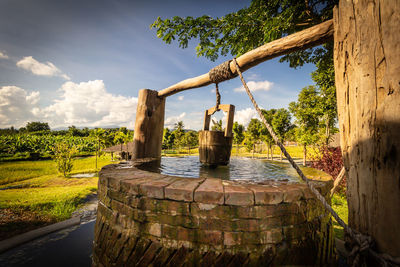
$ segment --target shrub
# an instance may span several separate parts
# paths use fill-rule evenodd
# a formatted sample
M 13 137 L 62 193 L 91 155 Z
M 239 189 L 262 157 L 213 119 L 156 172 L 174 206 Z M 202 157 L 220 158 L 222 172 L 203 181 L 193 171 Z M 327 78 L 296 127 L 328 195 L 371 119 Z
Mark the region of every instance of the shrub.
M 324 146 L 319 149 L 320 151 L 319 156 L 313 157 L 310 163 L 310 167 L 312 167 L 323 171 L 331 175 L 335 181 L 343 166 L 343 163 L 341 151 L 340 147 L 333 148 L 331 147 Z M 339 186 L 339 190 L 337 191 L 344 193 L 346 186 L 346 178 L 345 176 Z
M 73 167 L 73 156 L 77 151 L 75 147 L 65 142 L 61 142 L 56 144 L 55 144 L 53 148 L 54 156 L 55 157 L 53 157 L 57 164 L 57 168 L 59 172 L 63 174 L 64 177 L 68 177 L 67 176 L 71 171 Z

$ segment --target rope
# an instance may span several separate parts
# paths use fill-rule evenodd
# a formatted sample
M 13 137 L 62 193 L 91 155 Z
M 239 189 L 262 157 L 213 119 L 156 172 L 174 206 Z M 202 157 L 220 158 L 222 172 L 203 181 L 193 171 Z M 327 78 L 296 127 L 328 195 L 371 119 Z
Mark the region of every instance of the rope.
M 219 110 L 219 106 L 221 103 L 221 96 L 219 92 L 218 83 L 214 84 L 216 85 L 216 107 L 217 111 Z
M 211 82 L 214 83 L 218 84 L 219 83 L 236 77 L 238 75 L 231 72 L 230 65 L 231 60 L 224 62 L 221 64 L 213 68 L 209 71 L 209 77 Z
M 267 122 L 260 109 L 249 89 L 243 77 L 239 66 L 236 61 L 235 57 L 233 61 L 236 67 L 236 70 L 248 95 L 256 110 L 259 116 L 274 140 L 297 173 L 306 183 L 309 188 L 316 196 L 318 200 L 322 203 L 326 210 L 328 210 L 338 223 L 343 227 L 346 232 L 355 243 L 352 250 L 350 254 L 350 258 L 353 266 L 358 266 L 360 263 L 360 255 L 364 254 L 368 251 L 376 258 L 385 266 L 387 266 L 386 262 L 390 262 L 391 264 L 395 264 L 400 266 L 400 260 L 393 258 L 386 254 L 378 254 L 372 250 L 373 242 L 372 237 L 364 235 L 350 228 L 338 215 L 327 202 L 326 200 L 310 181 L 303 173 L 299 167 L 294 161 L 276 135 L 273 130 L 270 124 Z

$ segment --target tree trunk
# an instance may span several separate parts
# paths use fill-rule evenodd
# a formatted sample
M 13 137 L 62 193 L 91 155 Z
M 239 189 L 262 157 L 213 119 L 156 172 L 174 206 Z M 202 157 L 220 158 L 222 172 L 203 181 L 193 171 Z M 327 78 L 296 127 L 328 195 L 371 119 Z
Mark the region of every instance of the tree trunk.
M 400 46 L 400 36 L 399 32 L 400 24 L 400 1 L 386 0 L 379 1 L 375 0 L 346 1 L 342 0 L 334 12 L 335 33 L 334 53 L 335 73 L 341 145 L 346 170 L 348 188 L 349 226 L 361 232 L 371 235 L 377 243 L 378 250 L 394 257 L 400 257 L 400 120 Z
M 253 143 L 253 149 L 252 154 L 252 158 L 254 158 L 255 147 L 255 143 Z
M 271 160 L 273 160 L 274 159 L 273 154 L 274 150 L 273 152 L 273 145 L 271 145 Z
M 238 142 L 236 145 L 236 154 L 238 157 L 239 146 Z
M 307 152 L 307 148 L 305 144 L 303 147 L 303 166 L 306 166 L 306 162 Z
M 267 159 L 270 159 L 270 148 L 268 144 L 267 147 Z
M 330 125 L 329 127 L 330 123 L 329 116 L 327 116 L 326 123 L 325 122 L 326 132 L 326 143 L 327 147 L 329 145 L 330 133 Z

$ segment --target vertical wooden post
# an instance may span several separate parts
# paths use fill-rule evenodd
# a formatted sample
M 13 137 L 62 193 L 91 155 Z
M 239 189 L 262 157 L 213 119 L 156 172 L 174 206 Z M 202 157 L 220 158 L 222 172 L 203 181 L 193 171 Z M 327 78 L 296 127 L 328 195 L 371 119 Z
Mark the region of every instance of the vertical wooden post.
M 400 257 L 400 98 L 400 36 L 399 32 L 400 24 L 400 1 L 386 0 L 361 0 L 357 1 L 341 0 L 338 7 L 334 11 L 334 57 L 340 134 L 341 138 L 341 145 L 348 184 L 347 192 L 349 208 L 349 226 L 361 232 L 371 235 L 376 241 L 379 250 L 389 254 L 394 257 Z
M 134 133 L 133 155 L 132 159 L 147 158 L 161 158 L 161 153 L 163 132 L 165 107 L 165 98 L 158 97 L 158 91 L 146 89 L 139 90 L 139 93 Z

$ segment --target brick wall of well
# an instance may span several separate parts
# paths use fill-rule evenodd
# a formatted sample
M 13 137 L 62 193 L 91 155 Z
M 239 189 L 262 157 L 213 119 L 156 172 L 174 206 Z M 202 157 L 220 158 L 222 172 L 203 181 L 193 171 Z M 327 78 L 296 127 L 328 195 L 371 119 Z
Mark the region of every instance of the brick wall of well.
M 95 233 L 93 260 L 93 266 L 235 266 L 288 265 L 318 265 L 330 262 L 333 256 L 333 241 L 330 217 L 305 184 L 295 184 L 271 182 L 263 184 L 249 184 L 210 178 L 202 179 L 175 177 L 145 171 L 132 167 L 117 165 L 108 165 L 101 170 L 99 181 L 99 202 Z M 332 182 L 316 182 L 317 187 L 328 198 Z

